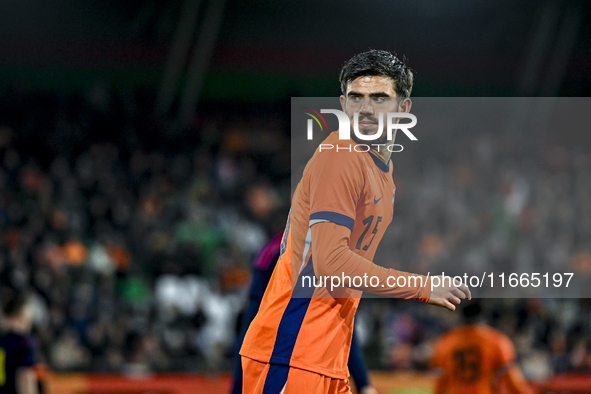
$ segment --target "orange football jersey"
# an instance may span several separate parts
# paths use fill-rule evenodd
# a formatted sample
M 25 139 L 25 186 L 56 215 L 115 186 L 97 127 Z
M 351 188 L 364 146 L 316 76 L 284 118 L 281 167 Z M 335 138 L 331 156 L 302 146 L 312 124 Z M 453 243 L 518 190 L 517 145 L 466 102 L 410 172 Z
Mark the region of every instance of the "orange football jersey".
M 445 392 L 462 394 L 475 393 L 483 394 L 499 392 L 497 381 L 500 373 L 515 362 L 516 356 L 512 342 L 505 334 L 485 325 L 476 324 L 458 328 L 446 334 L 436 342 L 433 355 L 431 360 L 432 366 L 441 369 L 445 377 Z
M 301 180 L 296 189 L 281 247 L 281 254 L 268 286 L 257 315 L 249 327 L 240 354 L 257 361 L 300 368 L 338 379 L 347 379 L 347 363 L 355 316 L 362 290 L 395 297 L 428 299 L 430 292 L 429 280 L 414 286 L 386 286 L 385 278 L 389 276 L 408 277 L 407 273 L 381 267 L 371 263 L 384 232 L 392 219 L 395 188 L 391 167 L 369 152 L 357 152 L 353 141 L 338 140 L 338 131 L 333 133 L 321 144 L 332 145 L 332 149 L 317 150 L 306 166 Z M 348 282 L 344 286 L 332 291 L 330 282 L 321 287 L 318 277 L 327 274 L 344 277 L 355 275 L 359 277 L 366 275 L 380 277 L 371 286 Z

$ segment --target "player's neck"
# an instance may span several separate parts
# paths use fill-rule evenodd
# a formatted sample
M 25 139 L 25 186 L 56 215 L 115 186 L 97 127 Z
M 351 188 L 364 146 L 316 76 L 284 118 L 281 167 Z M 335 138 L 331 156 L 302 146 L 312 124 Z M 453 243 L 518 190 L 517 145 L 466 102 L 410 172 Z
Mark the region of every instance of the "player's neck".
M 28 329 L 28 325 L 26 321 L 24 319 L 16 318 L 8 318 L 10 319 L 5 319 L 4 323 L 3 321 L 3 326 L 6 330 L 18 333 L 27 333 Z

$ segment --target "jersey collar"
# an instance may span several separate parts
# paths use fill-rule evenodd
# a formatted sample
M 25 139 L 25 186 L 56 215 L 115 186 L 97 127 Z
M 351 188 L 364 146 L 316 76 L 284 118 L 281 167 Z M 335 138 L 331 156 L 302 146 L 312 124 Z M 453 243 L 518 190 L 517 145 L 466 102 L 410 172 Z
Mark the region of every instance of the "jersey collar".
M 386 165 L 386 163 L 385 163 L 375 155 L 368 152 L 368 153 L 374 162 L 377 167 L 382 171 L 385 172 L 389 172 L 390 167 L 391 157 Z

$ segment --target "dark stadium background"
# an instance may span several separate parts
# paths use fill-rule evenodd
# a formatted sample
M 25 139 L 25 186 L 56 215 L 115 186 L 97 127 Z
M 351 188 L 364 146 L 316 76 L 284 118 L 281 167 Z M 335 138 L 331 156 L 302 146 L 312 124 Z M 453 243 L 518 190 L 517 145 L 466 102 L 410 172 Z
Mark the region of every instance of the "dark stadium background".
M 337 77 L 340 65 L 354 54 L 372 48 L 395 50 L 416 71 L 413 96 L 436 97 L 588 96 L 591 91 L 591 15 L 586 1 L 379 1 L 160 0 L 145 1 L 23 0 L 0 3 L 0 286 L 29 290 L 35 297 L 35 332 L 43 361 L 53 372 L 112 373 L 179 372 L 220 376 L 222 388 L 226 386 L 234 338 L 249 281 L 250 262 L 260 246 L 284 225 L 290 198 L 290 98 L 340 95 Z M 591 370 L 591 303 L 586 299 L 485 300 L 489 322 L 514 338 L 524 372 L 531 380 L 544 381 L 561 372 L 588 374 Z M 375 371 L 426 371 L 431 341 L 457 322 L 454 316 L 406 302 L 367 300 L 358 318 L 368 365 Z M 551 239 L 560 258 L 588 273 L 591 269 L 590 158 L 591 140 L 588 135 L 557 133 L 545 142 L 553 148 L 536 158 L 552 186 L 567 185 L 556 201 L 576 206 L 576 213 L 555 219 L 573 228 L 573 238 L 565 244 L 558 233 Z M 432 257 L 441 246 L 442 234 L 431 234 L 409 246 L 410 254 Z M 500 195 L 510 186 L 502 179 L 490 179 Z M 401 229 L 414 219 L 404 214 Z M 538 225 L 553 228 L 553 218 Z M 455 164 L 451 160 L 445 167 L 451 174 Z M 507 155 L 520 156 L 519 148 Z

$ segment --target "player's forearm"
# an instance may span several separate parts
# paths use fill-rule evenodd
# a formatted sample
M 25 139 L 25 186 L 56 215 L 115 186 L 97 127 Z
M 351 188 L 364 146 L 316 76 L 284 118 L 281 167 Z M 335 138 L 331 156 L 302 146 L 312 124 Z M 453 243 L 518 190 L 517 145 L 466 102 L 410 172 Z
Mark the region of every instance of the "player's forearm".
M 505 374 L 501 376 L 501 383 L 507 388 L 509 393 L 514 394 L 533 394 L 533 391 L 518 367 L 514 364 Z
M 346 279 L 340 284 L 345 287 L 353 288 L 374 294 L 398 298 L 416 298 L 426 302 L 430 295 L 430 279 L 423 275 L 409 273 L 392 269 L 384 268 L 353 252 L 348 245 L 350 232 L 347 228 L 329 222 L 327 223 L 318 223 L 312 227 L 312 248 L 315 273 L 318 277 L 333 276 Z M 356 277 L 369 279 L 363 281 L 362 286 L 356 286 L 352 283 Z
M 36 374 L 32 368 L 21 368 L 17 374 L 17 389 L 19 394 L 38 394 L 38 384 Z
M 397 298 L 418 298 L 424 301 L 428 300 L 430 293 L 430 280 L 425 276 L 382 267 L 358 255 L 352 251 L 346 245 L 339 247 L 340 251 L 336 260 L 334 260 L 335 268 L 329 269 L 332 265 L 330 260 L 328 260 L 328 270 L 331 274 L 339 277 L 364 278 L 369 278 L 363 281 L 362 286 L 348 286 L 348 279 L 343 281 L 344 286 L 358 289 L 369 293 Z

